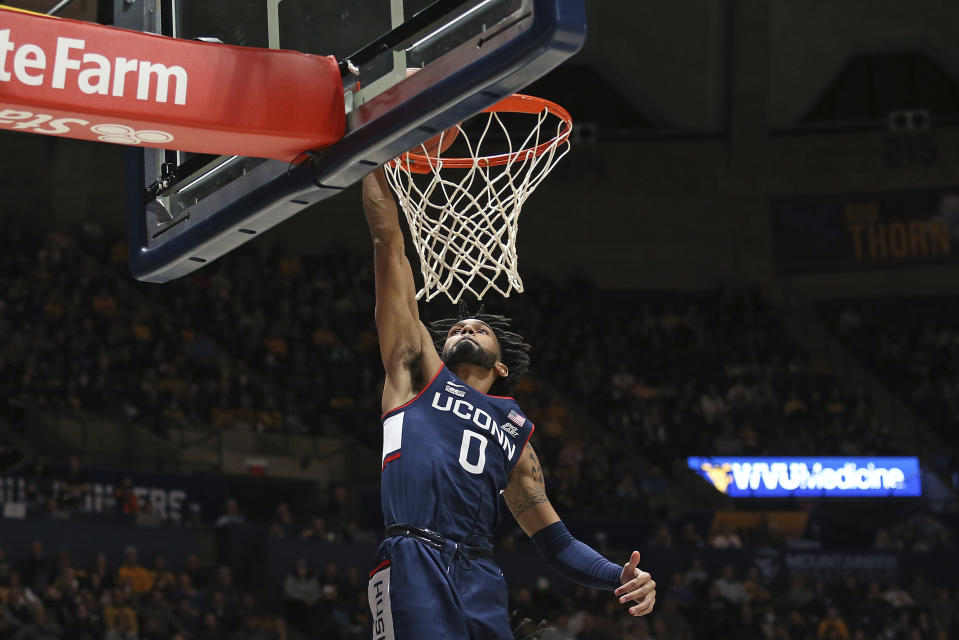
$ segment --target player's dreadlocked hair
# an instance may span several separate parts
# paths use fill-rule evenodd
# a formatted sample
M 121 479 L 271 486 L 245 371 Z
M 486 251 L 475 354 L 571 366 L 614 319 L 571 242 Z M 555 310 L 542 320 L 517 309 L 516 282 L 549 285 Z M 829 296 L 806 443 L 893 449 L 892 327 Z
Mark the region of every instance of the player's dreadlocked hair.
M 522 336 L 510 330 L 511 320 L 505 316 L 483 313 L 482 307 L 474 314 L 469 313 L 465 305 L 460 304 L 458 317 L 433 321 L 430 326 L 437 351 L 441 354 L 450 329 L 459 322 L 472 318 L 487 324 L 493 331 L 501 350 L 501 360 L 509 370 L 508 376 L 497 378 L 488 392 L 492 395 L 505 396 L 511 394 L 519 379 L 529 370 L 530 362 L 529 352 L 531 347 Z

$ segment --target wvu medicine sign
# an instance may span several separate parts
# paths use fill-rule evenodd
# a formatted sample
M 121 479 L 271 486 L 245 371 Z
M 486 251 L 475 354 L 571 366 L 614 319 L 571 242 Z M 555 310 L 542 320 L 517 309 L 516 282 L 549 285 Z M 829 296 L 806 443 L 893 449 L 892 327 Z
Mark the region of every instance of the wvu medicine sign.
M 915 497 L 922 495 L 919 459 L 912 457 L 688 457 L 687 465 L 712 484 L 719 491 L 733 497 Z

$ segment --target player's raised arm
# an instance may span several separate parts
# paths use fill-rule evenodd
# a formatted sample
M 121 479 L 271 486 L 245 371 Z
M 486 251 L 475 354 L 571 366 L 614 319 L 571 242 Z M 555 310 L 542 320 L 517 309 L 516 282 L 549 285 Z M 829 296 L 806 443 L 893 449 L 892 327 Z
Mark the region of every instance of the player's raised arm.
M 386 383 L 382 399 L 384 412 L 392 409 L 413 397 L 442 364 L 428 331 L 419 319 L 412 269 L 405 253 L 404 241 L 396 205 L 382 169 L 378 169 L 363 180 L 363 207 L 373 240 L 376 307 L 375 316 L 382 359 L 386 373 Z
M 519 461 L 510 473 L 509 481 L 503 496 L 517 521 L 552 568 L 572 581 L 588 587 L 616 592 L 621 603 L 634 602 L 628 612 L 634 616 L 642 616 L 652 611 L 655 601 L 655 583 L 649 574 L 638 569 L 640 554 L 634 550 L 628 562 L 623 567 L 610 562 L 590 547 L 572 536 L 547 498 L 542 467 L 532 446 L 527 444 Z

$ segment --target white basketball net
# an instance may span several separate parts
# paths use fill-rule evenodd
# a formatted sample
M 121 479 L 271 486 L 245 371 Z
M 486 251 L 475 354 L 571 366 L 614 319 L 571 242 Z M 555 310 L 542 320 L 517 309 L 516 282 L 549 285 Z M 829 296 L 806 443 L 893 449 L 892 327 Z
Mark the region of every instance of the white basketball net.
M 569 149 L 568 135 L 560 135 L 565 123 L 545 110 L 528 116 L 536 121 L 532 130 L 519 145 L 514 144 L 498 112 L 482 113 L 475 117 L 488 117 L 488 121 L 473 141 L 460 126 L 458 135 L 469 147 L 473 165 L 465 169 L 443 168 L 443 157 L 433 159 L 429 173 L 412 173 L 401 159 L 385 165 L 388 181 L 406 215 L 415 249 L 418 253 L 424 282 L 416 297 L 430 300 L 443 292 L 456 304 L 467 290 L 480 300 L 491 288 L 507 298 L 512 291 L 523 292 L 523 283 L 518 271 L 517 239 L 519 214 L 527 198 Z M 505 134 L 509 160 L 503 165 L 485 166 L 483 149 L 491 131 Z M 538 155 L 527 151 L 544 143 L 549 143 Z M 558 120 L 555 135 L 546 120 Z M 415 152 L 430 155 L 424 145 Z

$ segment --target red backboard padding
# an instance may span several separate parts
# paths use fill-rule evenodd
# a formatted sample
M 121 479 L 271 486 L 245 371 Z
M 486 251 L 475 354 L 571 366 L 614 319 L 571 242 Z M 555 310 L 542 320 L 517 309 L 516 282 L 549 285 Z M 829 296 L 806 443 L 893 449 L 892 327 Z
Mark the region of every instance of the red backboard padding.
M 341 139 L 345 128 L 344 102 L 340 74 L 334 58 L 286 51 L 240 47 L 183 40 L 0 8 L 0 128 L 89 140 L 167 148 L 200 153 L 262 157 L 291 161 L 304 150 L 324 148 Z

